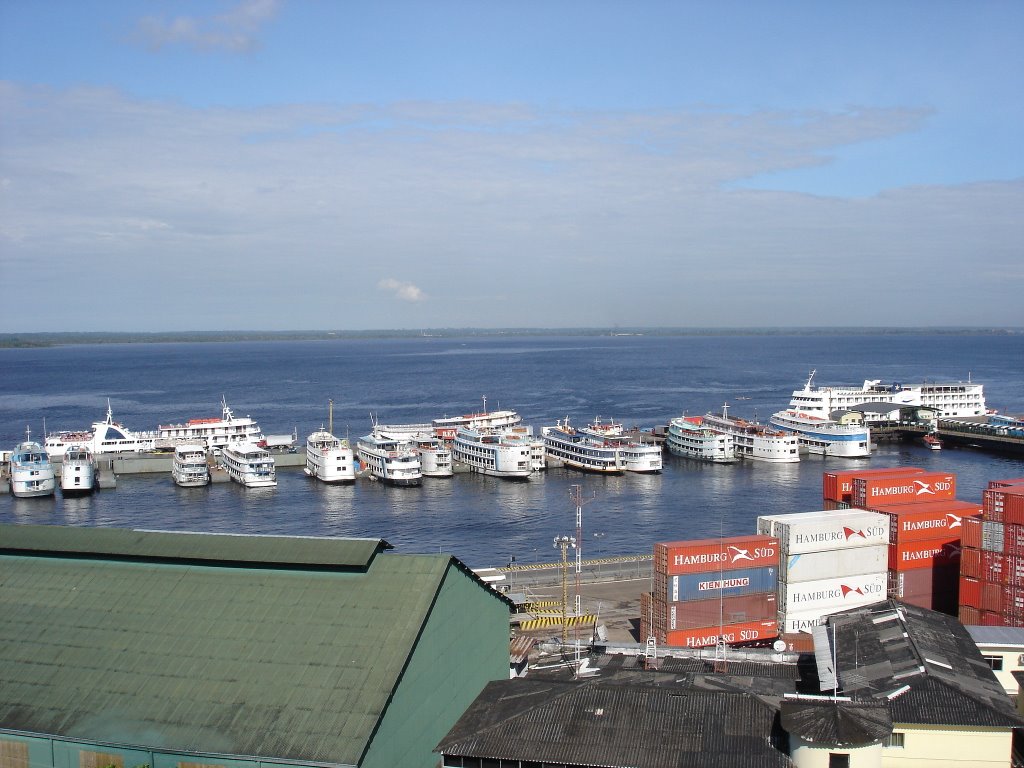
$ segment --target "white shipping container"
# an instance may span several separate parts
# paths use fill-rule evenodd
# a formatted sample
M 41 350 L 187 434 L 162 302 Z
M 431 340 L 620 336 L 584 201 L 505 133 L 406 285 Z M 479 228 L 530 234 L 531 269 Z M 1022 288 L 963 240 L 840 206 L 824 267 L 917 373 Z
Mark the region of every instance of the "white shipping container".
M 821 611 L 833 611 L 856 607 L 887 599 L 887 570 L 876 573 L 793 583 L 779 581 L 779 610 L 783 613 Z
M 780 581 L 792 583 L 880 573 L 887 571 L 889 547 L 885 544 L 877 544 L 871 546 L 788 555 L 781 559 Z
M 856 509 L 844 509 L 758 517 L 757 532 L 779 538 L 782 556 L 813 552 L 866 547 L 889 543 L 890 520 L 888 515 Z
M 784 633 L 811 632 L 814 627 L 825 623 L 826 618 L 829 614 L 816 611 L 807 613 L 801 612 L 794 612 L 786 614 L 780 614 L 779 623 L 779 632 Z
M 982 521 L 982 550 L 1002 553 L 1004 550 L 1004 523 L 995 521 Z

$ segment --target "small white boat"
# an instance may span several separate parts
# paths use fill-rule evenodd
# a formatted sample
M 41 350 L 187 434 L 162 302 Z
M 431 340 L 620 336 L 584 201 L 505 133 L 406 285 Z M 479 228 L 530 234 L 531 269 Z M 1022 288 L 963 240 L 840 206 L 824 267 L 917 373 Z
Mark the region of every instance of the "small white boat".
M 72 445 L 65 450 L 61 464 L 61 490 L 64 495 L 85 494 L 91 493 L 95 489 L 96 473 L 96 464 L 94 456 L 86 445 Z
M 925 445 L 931 450 L 941 450 L 943 446 L 941 440 L 937 434 L 929 433 L 924 435 L 922 439 Z
M 326 483 L 346 483 L 355 481 L 355 455 L 347 439 L 342 441 L 325 428 L 309 434 L 306 443 L 306 463 L 304 471 L 308 476 Z
M 172 464 L 172 478 L 177 485 L 183 487 L 199 487 L 208 485 L 211 479 L 209 465 L 205 445 L 197 444 L 184 444 L 176 447 Z
M 55 471 L 47 453 L 39 443 L 31 440 L 30 430 L 26 427 L 26 440 L 18 444 L 12 454 L 10 462 L 11 481 L 10 486 L 14 496 L 23 498 L 54 495 L 56 485 Z
M 396 439 L 375 431 L 357 440 L 356 450 L 361 466 L 369 470 L 372 476 L 388 484 L 399 486 L 417 486 L 422 484 L 421 458 L 407 438 Z
M 669 452 L 677 456 L 715 463 L 734 463 L 738 461 L 732 436 L 720 431 L 714 430 L 706 426 L 702 417 L 698 416 L 689 417 L 683 416 L 670 419 L 666 441 Z
M 273 487 L 277 485 L 275 464 L 273 458 L 269 452 L 254 443 L 243 443 L 231 443 L 222 449 L 221 462 L 232 480 L 248 488 Z

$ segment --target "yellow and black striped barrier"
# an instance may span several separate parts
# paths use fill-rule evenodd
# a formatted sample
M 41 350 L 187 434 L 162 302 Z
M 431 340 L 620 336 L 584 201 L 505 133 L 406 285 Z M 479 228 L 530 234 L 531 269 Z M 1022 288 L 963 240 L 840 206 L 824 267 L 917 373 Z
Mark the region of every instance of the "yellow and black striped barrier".
M 528 631 L 563 625 L 562 616 L 551 616 L 538 618 L 522 622 L 520 625 L 520 631 Z M 596 623 L 596 617 L 592 615 L 575 616 L 567 617 L 565 621 L 565 626 L 569 627 L 576 626 L 583 626 Z
M 560 607 L 562 602 L 553 600 L 548 601 L 539 601 L 527 603 L 522 606 L 523 612 L 535 613 L 536 609 Z

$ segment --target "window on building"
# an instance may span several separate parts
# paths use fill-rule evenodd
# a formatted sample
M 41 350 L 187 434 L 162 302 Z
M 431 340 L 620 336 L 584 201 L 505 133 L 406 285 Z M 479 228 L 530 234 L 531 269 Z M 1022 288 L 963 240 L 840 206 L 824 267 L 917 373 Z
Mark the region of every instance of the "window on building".
M 985 655 L 985 659 L 993 671 L 1001 671 L 1003 668 L 1003 657 L 1000 655 Z
M 850 755 L 843 753 L 829 753 L 829 762 L 828 764 L 829 768 L 850 768 Z
M 29 764 L 28 751 L 28 744 L 22 742 L 5 739 L 0 739 L 0 768 L 28 768 Z
M 124 760 L 121 755 L 83 750 L 79 752 L 79 768 L 124 768 Z
M 905 734 L 900 732 L 894 732 L 884 741 L 884 746 L 888 748 L 897 748 L 901 749 L 904 748 L 904 740 Z

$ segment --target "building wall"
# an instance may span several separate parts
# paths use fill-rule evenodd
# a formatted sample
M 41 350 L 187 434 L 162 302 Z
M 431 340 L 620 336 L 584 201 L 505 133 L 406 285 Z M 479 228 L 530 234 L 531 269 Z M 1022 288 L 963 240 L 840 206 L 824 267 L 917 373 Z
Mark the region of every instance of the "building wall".
M 962 768 L 968 766 L 979 768 L 1002 766 L 1009 768 L 1011 761 L 1012 733 L 1009 729 L 954 729 L 914 725 L 894 724 L 894 734 L 903 734 L 904 747 L 885 747 L 882 751 L 882 768 Z
M 997 679 L 1009 696 L 1016 697 L 1018 693 L 1018 684 L 1012 673 L 1024 669 L 1024 646 L 991 645 L 982 643 L 978 643 L 979 650 L 986 659 L 997 658 L 1002 662 L 993 666 L 993 671 Z
M 882 768 L 882 750 L 880 745 L 872 745 L 856 748 L 832 748 L 819 746 L 790 735 L 789 739 L 790 753 L 791 758 L 796 768 L 829 768 L 831 755 L 836 754 L 849 755 L 849 768 Z
M 433 750 L 488 682 L 509 678 L 509 608 L 505 603 L 461 570 L 450 566 L 425 627 L 368 751 L 361 764 L 362 768 L 435 768 L 441 759 Z

